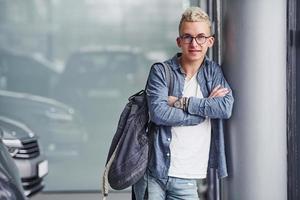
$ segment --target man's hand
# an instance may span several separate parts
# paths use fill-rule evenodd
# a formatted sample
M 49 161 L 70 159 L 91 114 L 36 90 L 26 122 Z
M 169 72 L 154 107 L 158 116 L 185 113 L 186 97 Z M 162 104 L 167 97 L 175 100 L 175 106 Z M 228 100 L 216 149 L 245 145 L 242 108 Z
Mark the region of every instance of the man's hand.
M 175 102 L 178 98 L 174 96 L 168 96 L 168 105 L 172 107 L 173 107 Z
M 226 88 L 221 87 L 221 85 L 219 85 L 214 88 L 209 96 L 209 98 L 218 97 L 223 97 L 230 92 L 230 90 Z
M 220 85 L 219 85 L 214 88 L 209 96 L 209 98 L 218 97 L 223 97 L 231 91 L 227 88 L 220 87 L 222 86 Z M 174 107 L 174 104 L 175 102 L 178 98 L 174 96 L 168 96 L 168 105 Z

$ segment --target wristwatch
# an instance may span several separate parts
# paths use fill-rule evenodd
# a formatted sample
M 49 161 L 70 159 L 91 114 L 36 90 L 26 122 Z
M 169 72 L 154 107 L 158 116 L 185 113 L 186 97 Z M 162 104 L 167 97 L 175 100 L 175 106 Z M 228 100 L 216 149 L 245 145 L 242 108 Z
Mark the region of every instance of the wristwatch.
M 181 98 L 178 98 L 174 103 L 174 107 L 180 109 L 184 110 L 182 111 L 187 111 L 188 108 L 189 98 L 185 97 Z
M 183 105 L 182 100 L 183 99 L 179 98 L 174 102 L 174 107 L 179 109 L 183 109 Z

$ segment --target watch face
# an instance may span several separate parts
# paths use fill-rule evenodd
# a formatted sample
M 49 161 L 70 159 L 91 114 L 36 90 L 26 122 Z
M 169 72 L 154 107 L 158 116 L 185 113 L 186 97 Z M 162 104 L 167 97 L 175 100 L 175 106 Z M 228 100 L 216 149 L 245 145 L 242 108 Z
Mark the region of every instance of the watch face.
M 181 108 L 181 102 L 178 100 L 176 100 L 174 104 L 174 107 L 179 108 Z

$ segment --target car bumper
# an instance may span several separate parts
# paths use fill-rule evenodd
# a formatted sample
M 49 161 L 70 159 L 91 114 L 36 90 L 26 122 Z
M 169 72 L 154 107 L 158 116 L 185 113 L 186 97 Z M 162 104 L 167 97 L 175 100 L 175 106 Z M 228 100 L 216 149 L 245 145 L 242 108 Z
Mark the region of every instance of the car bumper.
M 22 183 L 25 193 L 26 196 L 31 196 L 42 190 L 44 188 L 44 184 L 43 179 L 48 173 L 48 162 L 45 158 L 45 157 L 41 155 L 37 157 L 32 159 L 14 159 L 20 174 Z

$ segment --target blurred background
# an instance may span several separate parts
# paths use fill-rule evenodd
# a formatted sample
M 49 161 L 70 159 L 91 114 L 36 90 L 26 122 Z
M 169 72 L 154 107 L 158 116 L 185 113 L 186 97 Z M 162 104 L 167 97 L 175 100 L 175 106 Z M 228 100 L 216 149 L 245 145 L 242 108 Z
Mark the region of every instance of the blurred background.
M 23 122 L 33 130 L 39 139 L 41 148 L 49 162 L 49 172 L 45 179 L 45 187 L 43 191 L 91 191 L 100 189 L 100 180 L 104 167 L 109 146 L 116 129 L 119 116 L 130 95 L 144 88 L 151 64 L 156 61 L 163 61 L 174 54 L 177 50 L 176 43 L 178 24 L 182 10 L 190 1 L 171 1 L 113 0 L 107 1 L 87 0 L 0 0 L 0 87 L 2 96 L 0 113 Z
M 14 179 L 15 185 L 12 194 L 25 195 L 35 200 L 60 199 L 93 199 L 100 198 L 100 185 L 109 146 L 116 129 L 119 116 L 130 95 L 144 88 L 149 70 L 152 63 L 165 60 L 173 55 L 179 50 L 176 45 L 180 16 L 184 9 L 190 6 L 199 6 L 207 12 L 212 19 L 215 36 L 214 48 L 209 51 L 208 55 L 221 65 L 224 73 L 232 88 L 235 99 L 233 114 L 230 120 L 226 121 L 225 132 L 226 149 L 229 177 L 221 181 L 217 180 L 215 171 L 210 172 L 207 180 L 199 181 L 199 196 L 204 200 L 286 200 L 298 200 L 300 196 L 300 149 L 299 118 L 296 113 L 300 111 L 300 104 L 296 100 L 300 93 L 299 57 L 300 3 L 296 0 L 162 0 L 18 0 L 0 0 L 0 160 L 0 174 Z M 120 192 L 112 191 L 112 199 L 130 199 L 130 188 Z

